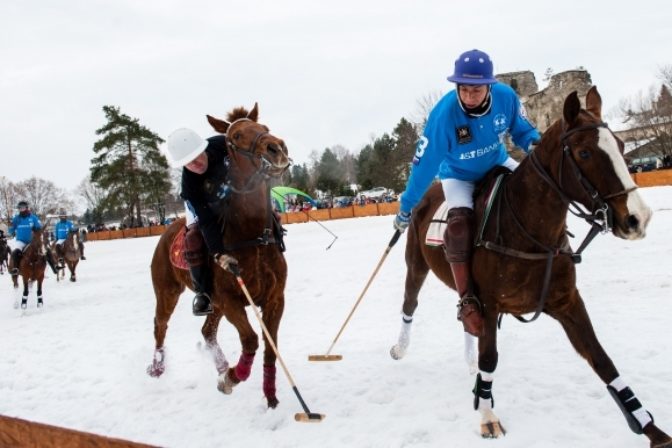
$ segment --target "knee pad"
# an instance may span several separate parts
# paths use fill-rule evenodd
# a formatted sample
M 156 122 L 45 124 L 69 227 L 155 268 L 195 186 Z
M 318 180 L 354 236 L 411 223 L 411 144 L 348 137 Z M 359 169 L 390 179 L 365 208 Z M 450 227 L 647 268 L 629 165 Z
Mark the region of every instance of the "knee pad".
M 474 223 L 475 219 L 473 210 L 465 207 L 461 207 L 448 210 L 447 225 L 444 235 L 444 240 L 446 257 L 449 262 L 465 262 L 469 260 L 472 251 L 474 232 Z

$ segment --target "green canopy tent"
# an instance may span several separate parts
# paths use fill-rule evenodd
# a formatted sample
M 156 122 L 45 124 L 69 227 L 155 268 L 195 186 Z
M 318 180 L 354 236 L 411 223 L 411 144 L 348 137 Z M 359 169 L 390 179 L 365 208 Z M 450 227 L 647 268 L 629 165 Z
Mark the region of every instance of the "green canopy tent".
M 295 188 L 284 186 L 276 186 L 271 189 L 271 195 L 276 204 L 276 208 L 281 212 L 286 212 L 285 208 L 286 202 L 285 198 L 288 196 L 300 196 L 306 198 L 314 207 L 318 206 L 311 196 L 304 192 Z

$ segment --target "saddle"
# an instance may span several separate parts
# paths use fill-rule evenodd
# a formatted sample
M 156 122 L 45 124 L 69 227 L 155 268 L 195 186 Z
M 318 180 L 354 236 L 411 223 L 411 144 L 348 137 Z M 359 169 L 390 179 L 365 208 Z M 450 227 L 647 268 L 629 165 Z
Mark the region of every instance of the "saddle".
M 188 270 L 189 268 L 185 255 L 186 250 L 185 243 L 186 227 L 182 226 L 174 238 L 171 244 L 169 254 L 170 252 L 170 261 L 172 265 L 179 269 Z

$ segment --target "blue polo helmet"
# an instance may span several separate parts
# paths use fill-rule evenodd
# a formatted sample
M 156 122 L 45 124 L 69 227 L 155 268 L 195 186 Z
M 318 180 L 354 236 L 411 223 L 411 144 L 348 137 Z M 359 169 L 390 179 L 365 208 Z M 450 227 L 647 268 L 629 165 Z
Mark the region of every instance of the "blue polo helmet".
M 457 84 L 480 85 L 494 84 L 498 80 L 494 77 L 493 70 L 493 64 L 488 54 L 479 50 L 475 49 L 463 53 L 455 60 L 454 73 L 446 79 Z

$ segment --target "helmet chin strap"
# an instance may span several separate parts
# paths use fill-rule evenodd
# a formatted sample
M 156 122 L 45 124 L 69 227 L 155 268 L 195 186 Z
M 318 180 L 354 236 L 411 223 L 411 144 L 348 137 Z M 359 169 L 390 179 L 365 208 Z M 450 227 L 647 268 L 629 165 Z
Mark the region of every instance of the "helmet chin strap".
M 481 104 L 473 108 L 468 108 L 462 101 L 459 95 L 459 84 L 457 85 L 458 93 L 457 91 L 458 102 L 461 108 L 468 116 L 473 117 L 480 117 L 486 115 L 490 111 L 492 103 L 491 98 L 491 85 L 488 85 L 488 92 L 485 98 Z

